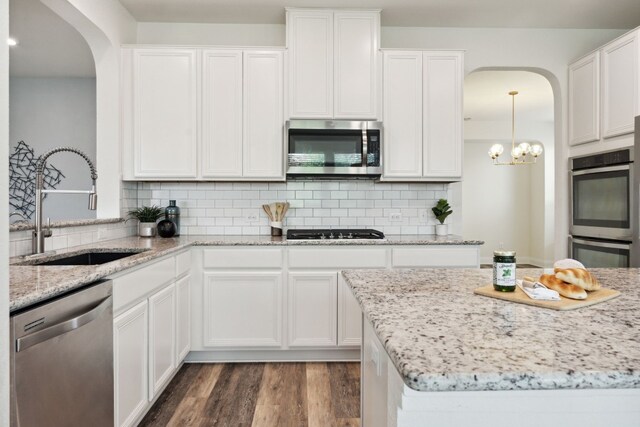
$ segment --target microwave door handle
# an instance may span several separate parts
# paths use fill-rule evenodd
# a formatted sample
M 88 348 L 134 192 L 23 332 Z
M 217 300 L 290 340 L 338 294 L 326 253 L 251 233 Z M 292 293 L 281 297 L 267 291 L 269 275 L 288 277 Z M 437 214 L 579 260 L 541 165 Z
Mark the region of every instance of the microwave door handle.
M 361 163 L 363 168 L 367 168 L 368 148 L 368 139 L 367 130 L 366 123 L 362 130 L 362 159 Z
M 576 171 L 572 171 L 571 173 L 573 176 L 577 176 L 589 174 L 603 173 L 607 172 L 620 171 L 629 170 L 631 169 L 630 165 L 621 165 L 617 166 L 613 166 L 600 168 L 595 168 Z

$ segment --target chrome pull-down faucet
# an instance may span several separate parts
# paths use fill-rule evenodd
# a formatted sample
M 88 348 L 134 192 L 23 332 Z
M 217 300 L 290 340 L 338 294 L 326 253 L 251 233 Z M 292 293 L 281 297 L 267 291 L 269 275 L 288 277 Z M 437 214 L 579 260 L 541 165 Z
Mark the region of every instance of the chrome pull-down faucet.
M 88 210 L 95 210 L 97 206 L 97 199 L 96 186 L 97 174 L 96 169 L 93 163 L 85 153 L 77 149 L 68 147 L 59 147 L 51 150 L 41 156 L 36 165 L 35 192 L 36 205 L 35 214 L 35 229 L 33 233 L 33 254 L 44 253 L 45 237 L 50 237 L 52 233 L 47 223 L 47 228 L 43 229 L 42 220 L 42 204 L 45 194 L 52 193 L 79 194 L 89 194 Z M 44 190 L 44 170 L 47 159 L 52 155 L 60 152 L 70 152 L 78 155 L 86 161 L 90 169 L 92 182 L 91 190 Z

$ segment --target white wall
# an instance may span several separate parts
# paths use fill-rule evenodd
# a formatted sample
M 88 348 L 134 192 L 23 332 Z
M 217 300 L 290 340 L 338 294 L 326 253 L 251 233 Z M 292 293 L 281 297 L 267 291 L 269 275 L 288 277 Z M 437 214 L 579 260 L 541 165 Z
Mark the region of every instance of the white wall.
M 10 150 L 14 149 L 18 141 L 22 140 L 34 149 L 36 156 L 40 155 L 51 149 L 62 146 L 77 148 L 85 152 L 95 163 L 96 153 L 96 87 L 94 78 L 33 78 L 11 77 L 10 82 Z M 52 221 L 66 219 L 87 219 L 96 217 L 96 212 L 87 209 L 88 197 L 85 195 L 49 194 L 43 204 L 45 218 L 50 217 Z M 87 190 L 91 188 L 90 172 L 87 163 L 77 155 L 69 153 L 58 153 L 49 158 L 49 163 L 61 170 L 65 177 L 57 188 L 62 189 Z
M 9 7 L 8 0 L 0 0 L 0 141 L 0 158 L 8 159 L 9 113 L 8 109 L 9 89 L 8 85 L 9 75 L 9 64 L 8 47 L 4 41 L 9 37 L 9 27 L 8 16 Z M 0 343 L 9 343 L 9 275 L 8 271 L 9 251 L 8 233 L 0 233 Z M 9 345 L 0 345 L 0 425 L 9 426 Z M 3 160 L 0 164 L 0 198 L 8 201 L 8 162 Z M 8 230 L 8 214 L 6 210 L 0 208 L 0 229 Z
M 518 244 L 522 249 L 518 252 L 524 256 L 518 261 L 543 266 L 553 265 L 554 256 L 554 224 L 553 189 L 555 180 L 553 155 L 554 139 L 554 123 L 543 121 L 516 121 L 516 139 L 540 142 L 544 148 L 544 154 L 535 165 L 520 167 L 501 167 L 493 166 L 487 153 L 492 144 L 499 142 L 505 147 L 505 156 L 510 150 L 511 141 L 506 139 L 511 133 L 511 121 L 477 121 L 473 120 L 465 122 L 464 182 L 460 186 L 452 185 L 452 192 L 463 191 L 461 196 L 465 208 L 462 217 L 462 234 L 482 230 L 481 239 L 487 242 L 482 249 L 482 257 L 490 257 L 491 252 L 499 247 L 496 243 L 486 236 L 491 232 L 482 226 L 482 221 L 492 222 L 493 214 L 491 209 L 477 208 L 481 197 L 472 190 L 476 188 L 484 188 L 477 183 L 481 182 L 493 188 L 503 185 L 501 179 L 516 178 L 508 173 L 496 174 L 495 169 L 526 169 L 530 171 L 526 182 L 522 182 L 517 195 L 518 213 L 522 204 L 529 204 L 528 212 L 529 218 L 526 223 L 527 229 L 522 231 L 523 235 Z M 500 203 L 506 203 L 506 199 L 515 195 L 510 191 L 500 193 Z M 513 235 L 502 240 L 514 244 L 517 235 Z M 527 198 L 527 202 L 523 203 L 523 198 Z M 482 150 L 476 146 L 481 144 Z

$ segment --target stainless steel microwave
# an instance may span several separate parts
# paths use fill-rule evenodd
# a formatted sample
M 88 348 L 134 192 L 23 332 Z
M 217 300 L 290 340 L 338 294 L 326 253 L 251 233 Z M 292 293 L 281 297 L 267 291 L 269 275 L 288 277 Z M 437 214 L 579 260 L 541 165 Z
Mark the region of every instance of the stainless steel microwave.
M 292 120 L 286 122 L 286 131 L 288 151 L 287 164 L 287 176 L 325 175 L 334 176 L 369 176 L 378 177 L 382 172 L 382 123 L 375 121 L 316 120 Z

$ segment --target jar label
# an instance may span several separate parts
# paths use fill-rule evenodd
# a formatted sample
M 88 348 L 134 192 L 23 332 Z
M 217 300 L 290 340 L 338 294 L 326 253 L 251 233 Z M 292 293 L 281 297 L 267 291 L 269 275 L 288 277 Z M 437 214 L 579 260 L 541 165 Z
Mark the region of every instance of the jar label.
M 501 286 L 515 286 L 516 282 L 516 263 L 494 263 L 493 274 L 494 272 L 494 284 Z

